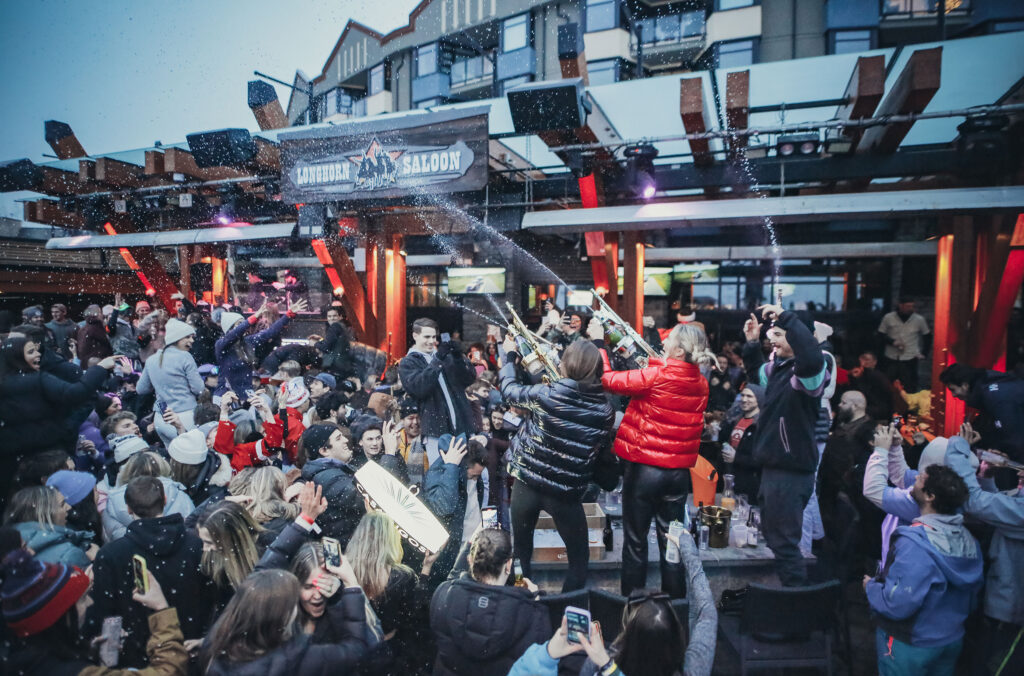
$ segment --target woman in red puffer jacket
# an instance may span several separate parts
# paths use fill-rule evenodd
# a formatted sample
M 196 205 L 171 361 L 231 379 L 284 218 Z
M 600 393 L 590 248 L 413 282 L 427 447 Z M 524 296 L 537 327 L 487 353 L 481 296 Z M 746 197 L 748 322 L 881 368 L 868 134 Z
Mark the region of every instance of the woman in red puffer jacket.
M 607 391 L 631 397 L 614 443 L 614 452 L 625 461 L 623 485 L 623 519 L 624 537 L 621 587 L 623 596 L 646 585 L 647 537 L 652 516 L 655 520 L 661 559 L 663 589 L 674 597 L 682 597 L 686 590 L 676 588 L 674 581 L 684 579 L 665 560 L 666 535 L 670 521 L 682 518 L 683 505 L 690 488 L 689 468 L 696 463 L 709 392 L 708 382 L 700 371 L 700 364 L 717 364 L 716 357 L 708 348 L 706 335 L 700 327 L 688 323 L 675 326 L 664 342 L 665 360 L 652 358 L 646 368 L 617 372 L 611 370 L 606 354 L 602 383 Z

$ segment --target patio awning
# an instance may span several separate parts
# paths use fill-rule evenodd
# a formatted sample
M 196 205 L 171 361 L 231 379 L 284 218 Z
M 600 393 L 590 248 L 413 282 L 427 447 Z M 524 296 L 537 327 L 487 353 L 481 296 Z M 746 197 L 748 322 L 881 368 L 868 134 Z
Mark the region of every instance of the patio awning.
M 184 230 L 107 235 L 87 235 L 53 238 L 46 243 L 46 249 L 94 249 L 175 246 L 198 244 L 207 244 L 289 238 L 295 227 L 295 223 L 256 224 L 241 224 Z M 316 236 L 316 233 L 303 232 L 303 234 Z
M 854 219 L 899 217 L 916 215 L 959 212 L 1018 213 L 1024 211 L 1024 186 L 848 193 L 721 200 L 679 201 L 584 209 L 571 209 L 525 212 L 521 227 L 537 232 L 562 234 L 595 231 L 623 231 L 708 226 L 761 225 L 767 217 L 775 223 L 826 221 L 833 219 Z

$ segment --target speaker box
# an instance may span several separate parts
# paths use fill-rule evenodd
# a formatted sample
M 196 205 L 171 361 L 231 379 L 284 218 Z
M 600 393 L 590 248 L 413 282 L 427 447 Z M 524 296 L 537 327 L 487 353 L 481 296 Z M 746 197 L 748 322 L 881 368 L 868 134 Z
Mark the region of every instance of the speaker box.
M 256 145 L 247 129 L 233 128 L 214 131 L 190 134 L 186 138 L 191 152 L 198 167 L 237 166 L 243 165 L 255 157 L 257 150 Z
M 571 78 L 567 79 L 524 84 L 508 90 L 507 97 L 516 134 L 527 134 L 550 130 L 575 129 L 584 126 L 586 119 L 586 111 L 583 99 L 583 87 L 582 78 Z
M 189 266 L 189 272 L 191 288 L 194 293 L 200 293 L 208 291 L 212 291 L 212 263 L 194 263 Z
M 42 170 L 26 157 L 20 159 L 0 162 L 0 192 L 6 192 L 26 190 L 31 190 L 38 186 L 42 179 Z

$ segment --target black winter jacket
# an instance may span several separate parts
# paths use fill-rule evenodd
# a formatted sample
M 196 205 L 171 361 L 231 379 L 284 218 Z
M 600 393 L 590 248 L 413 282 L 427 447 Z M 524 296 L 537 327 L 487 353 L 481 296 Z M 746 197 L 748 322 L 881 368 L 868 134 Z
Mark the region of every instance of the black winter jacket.
M 476 380 L 476 369 L 460 352 L 452 351 L 441 357 L 434 355 L 429 357 L 419 352 L 411 351 L 399 362 L 399 371 L 403 389 L 418 402 L 422 433 L 426 437 L 438 437 L 446 433 L 456 434 L 474 432 L 473 413 L 464 390 Z M 438 378 L 442 373 L 454 409 L 455 421 L 453 426 L 447 402 Z
M 333 458 L 319 458 L 304 465 L 301 476 L 304 481 L 312 481 L 323 488 L 323 496 L 328 502 L 328 510 L 316 520 L 326 536 L 340 540 L 342 547 L 346 546 L 365 512 L 364 502 L 356 487 L 354 476 L 355 471 L 352 467 Z
M 29 373 L 10 373 L 0 381 L 0 455 L 12 456 L 54 448 L 73 450 L 76 430 L 71 430 L 62 422 L 75 407 L 92 401 L 98 388 L 107 376 L 107 371 L 98 365 L 87 370 L 79 382 L 70 383 L 42 370 Z
M 509 404 L 530 410 L 530 414 L 510 442 L 512 451 L 511 474 L 535 490 L 569 499 L 580 499 L 588 487 L 599 452 L 612 440 L 611 430 L 614 423 L 614 411 L 604 395 L 601 382 L 583 386 L 570 378 L 563 378 L 553 383 L 527 386 L 516 383 L 516 365 L 510 361 L 499 372 L 502 396 Z
M 355 673 L 355 667 L 367 652 L 365 625 L 365 597 L 360 589 L 346 589 L 335 596 L 341 598 L 335 603 L 328 603 L 326 612 L 331 615 L 331 623 L 343 627 L 343 637 L 339 642 L 330 644 L 315 644 L 311 637 L 303 634 L 294 637 L 287 643 L 249 662 L 231 662 L 216 660 L 212 662 L 207 672 L 208 676 L 317 676 L 336 676 Z
M 201 638 L 206 632 L 212 609 L 213 586 L 210 580 L 200 572 L 202 542 L 194 532 L 185 530 L 183 516 L 177 514 L 168 516 L 135 520 L 128 527 L 125 536 L 102 546 L 93 564 L 94 576 L 93 605 L 87 610 L 83 636 L 94 637 L 101 631 L 103 620 L 109 616 L 122 616 L 124 629 L 128 634 L 120 654 L 119 667 L 142 667 L 146 665 L 146 643 L 149 637 L 148 617 L 151 611 L 132 599 L 133 577 L 132 557 L 137 554 L 146 559 L 147 569 L 158 581 L 171 607 L 177 611 L 185 639 Z
M 289 344 L 276 348 L 263 361 L 261 367 L 266 373 L 275 374 L 283 361 L 292 360 L 297 361 L 304 370 L 313 367 L 319 367 L 321 359 L 316 349 L 305 344 Z
M 823 353 L 808 327 L 793 312 L 782 312 L 775 325 L 786 331 L 786 337 L 795 355 L 791 358 L 777 358 L 765 364 L 759 341 L 750 341 L 743 347 L 743 357 L 750 381 L 765 386 L 764 404 L 760 412 L 752 457 L 765 468 L 779 469 L 796 472 L 814 472 L 818 464 L 818 453 L 815 438 L 815 429 L 819 413 L 821 396 L 830 376 Z
M 352 342 L 348 329 L 342 322 L 336 322 L 327 326 L 324 339 L 318 342 L 315 347 L 323 354 L 322 363 L 322 369 L 342 378 L 346 378 L 355 374 L 352 352 L 351 348 Z
M 734 473 L 734 492 L 739 495 L 747 495 L 750 500 L 756 500 L 759 491 L 761 472 L 760 464 L 753 460 L 753 451 L 757 428 L 757 418 L 745 429 L 739 444 L 735 447 L 736 453 L 733 463 L 727 465 L 728 469 L 724 471 Z M 730 443 L 730 436 L 739 421 L 723 424 L 719 434 L 719 440 L 724 443 Z
M 505 676 L 519 657 L 534 643 L 545 643 L 550 637 L 552 630 L 547 608 L 533 598 L 527 590 L 515 587 L 486 585 L 467 577 L 443 582 L 434 594 L 430 609 L 430 623 L 437 641 L 437 655 L 434 672 L 435 676 L 459 675 L 472 676 Z
M 994 371 L 987 371 L 983 377 L 971 383 L 966 403 L 970 407 L 978 409 L 981 414 L 976 426 L 982 435 L 981 448 L 991 448 L 1000 450 L 1019 462 L 1024 460 L 1024 380 L 1013 375 Z

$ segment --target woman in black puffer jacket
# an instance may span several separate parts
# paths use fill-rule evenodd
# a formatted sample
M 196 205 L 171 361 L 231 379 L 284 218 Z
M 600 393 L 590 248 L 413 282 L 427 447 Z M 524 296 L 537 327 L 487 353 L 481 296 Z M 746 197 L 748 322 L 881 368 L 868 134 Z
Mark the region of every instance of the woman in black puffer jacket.
M 517 479 L 511 494 L 511 516 L 516 552 L 525 573 L 529 577 L 535 525 L 540 511 L 544 510 L 553 517 L 557 530 L 565 543 L 568 560 L 568 573 L 563 585 L 563 592 L 584 588 L 586 580 L 589 549 L 586 518 L 581 499 L 592 477 L 599 452 L 610 443 L 614 413 L 603 392 L 601 381 L 603 366 L 600 351 L 589 341 L 574 341 L 563 354 L 560 369 L 563 377 L 554 383 L 529 386 L 517 384 L 515 363 L 518 359 L 514 341 L 507 336 L 504 347 L 509 360 L 500 371 L 501 393 L 508 404 L 529 410 L 530 414 L 511 442 L 512 457 L 511 474 Z
M 79 382 L 67 382 L 48 372 L 40 370 L 42 356 L 38 344 L 24 336 L 7 337 L 0 348 L 0 506 L 4 502 L 16 467 L 23 456 L 35 452 L 58 448 L 70 452 L 74 450 L 77 426 L 73 429 L 64 422 L 73 408 L 94 400 L 96 392 L 118 362 L 117 358 L 108 357 L 86 371 Z

